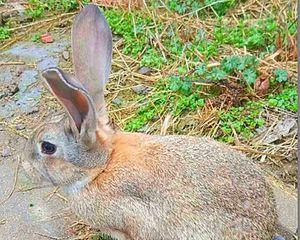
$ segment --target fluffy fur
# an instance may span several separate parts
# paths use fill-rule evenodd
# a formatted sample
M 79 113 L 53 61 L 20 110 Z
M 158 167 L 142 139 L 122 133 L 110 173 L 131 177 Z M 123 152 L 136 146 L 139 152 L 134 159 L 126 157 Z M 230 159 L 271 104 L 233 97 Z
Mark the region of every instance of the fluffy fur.
M 228 147 L 209 138 L 182 136 L 155 136 L 133 133 L 115 132 L 108 126 L 103 94 L 105 79 L 99 79 L 100 86 L 93 91 L 102 96 L 98 98 L 91 93 L 89 86 L 94 86 L 95 78 L 82 79 L 86 72 L 94 72 L 85 69 L 77 83 L 60 70 L 51 68 L 43 74 L 50 89 L 66 109 L 69 116 L 69 124 L 55 123 L 49 124 L 34 133 L 27 146 L 29 152 L 24 163 L 27 170 L 32 176 L 36 176 L 64 189 L 76 214 L 92 226 L 119 239 L 145 240 L 174 239 L 187 240 L 228 239 L 271 239 L 275 234 L 277 219 L 272 192 L 261 171 L 244 155 Z M 103 48 L 111 47 L 111 34 L 105 19 L 96 6 L 88 5 L 79 15 L 74 26 L 76 33 L 86 24 L 89 29 L 100 20 L 99 33 L 89 36 L 95 40 L 101 34 L 100 42 L 96 45 L 106 60 L 110 61 L 111 51 Z M 83 53 L 93 58 L 94 49 L 82 42 L 81 51 L 73 47 L 76 57 Z M 57 146 L 54 154 L 44 154 L 40 146 L 44 140 Z M 109 71 L 110 63 L 100 67 L 95 62 L 90 68 L 102 69 L 102 76 L 106 76 Z M 81 67 L 79 60 L 75 58 L 76 65 Z M 100 104 L 95 106 L 94 99 Z

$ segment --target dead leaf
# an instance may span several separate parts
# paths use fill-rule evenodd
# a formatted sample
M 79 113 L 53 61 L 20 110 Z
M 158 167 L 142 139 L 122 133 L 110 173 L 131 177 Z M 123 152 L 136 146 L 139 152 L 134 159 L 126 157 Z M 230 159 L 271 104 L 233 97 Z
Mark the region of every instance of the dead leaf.
M 271 132 L 271 133 L 267 135 L 263 141 L 263 143 L 268 144 L 272 143 L 278 140 L 280 140 L 284 137 L 286 137 L 293 132 L 294 129 L 297 129 L 297 123 L 296 119 L 289 117 L 288 117 L 281 121 L 279 122 Z
M 269 76 L 267 74 L 263 73 L 263 74 L 259 76 L 254 84 L 254 90 L 258 92 L 258 93 L 265 94 L 268 92 L 269 86 Z
M 282 49 L 282 38 L 280 32 L 276 38 L 275 43 L 275 44 L 277 48 L 278 49 Z
M 289 60 L 297 60 L 297 45 L 295 36 L 288 35 L 290 36 L 288 36 L 289 44 L 288 42 L 289 46 L 288 53 L 289 54 L 288 57 Z

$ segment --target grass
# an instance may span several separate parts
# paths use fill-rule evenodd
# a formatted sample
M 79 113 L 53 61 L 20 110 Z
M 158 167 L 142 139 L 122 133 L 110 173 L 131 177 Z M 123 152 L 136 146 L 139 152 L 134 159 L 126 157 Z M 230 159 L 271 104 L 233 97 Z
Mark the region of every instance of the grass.
M 27 8 L 26 9 L 26 15 L 29 16 L 34 19 L 38 19 L 42 17 L 47 12 L 51 12 L 49 11 L 56 12 L 69 12 L 75 10 L 79 7 L 78 1 L 74 0 L 28 0 L 29 7 Z
M 250 22 L 244 19 L 239 20 L 235 26 L 224 27 L 225 23 L 221 21 L 215 28 L 214 35 L 216 41 L 220 44 L 228 44 L 232 45 L 236 47 L 245 47 L 251 50 L 258 50 L 268 48 L 275 43 L 276 35 L 277 37 L 279 27 L 277 21 L 272 17 L 264 19 L 260 19 L 256 21 L 252 21 Z
M 243 1 L 230 0 L 226 1 L 208 0 L 202 1 L 194 1 L 168 0 L 163 5 L 161 1 L 153 1 L 149 4 L 147 12 L 142 10 L 128 11 L 116 8 L 102 8 L 114 34 L 122 39 L 119 49 L 123 54 L 137 60 L 140 67 L 144 66 L 165 72 L 160 80 L 152 85 L 153 89 L 149 96 L 132 96 L 130 101 L 137 101 L 141 103 L 123 123 L 123 128 L 128 131 L 137 131 L 143 129 L 150 124 L 159 123 L 158 119 L 162 119 L 167 113 L 175 117 L 182 117 L 203 108 L 207 99 L 216 99 L 223 93 L 219 86 L 225 83 L 235 83 L 245 89 L 245 94 L 255 94 L 253 88 L 254 84 L 262 73 L 262 60 L 266 55 L 275 53 L 279 44 L 283 49 L 288 47 L 288 36 L 295 36 L 296 27 L 293 19 L 294 15 L 291 11 L 287 11 L 287 18 L 284 24 L 279 20 L 275 10 L 273 14 L 269 11 L 255 20 L 248 12 L 235 18 L 226 17 L 226 13 L 234 11 Z M 250 107 L 255 114 L 260 111 L 261 105 L 256 103 L 263 101 L 271 107 L 275 107 L 295 112 L 297 108 L 295 85 L 290 83 L 290 78 L 286 68 L 273 68 L 269 73 L 270 89 L 264 99 L 257 102 L 257 98 L 253 97 L 228 109 L 221 109 L 219 115 L 221 134 L 218 138 L 224 141 L 232 142 L 232 131 L 227 126 L 229 122 L 236 126 L 238 134 L 242 135 L 245 140 L 253 136 L 255 128 L 261 127 L 262 121 L 257 121 L 255 116 L 246 116 L 243 120 L 237 118 L 236 114 L 240 111 L 247 115 Z M 69 12 L 79 8 L 78 0 L 53 0 L 49 1 L 39 0 L 30 0 L 26 12 L 33 20 L 41 18 L 51 12 Z M 166 8 L 169 13 L 182 15 L 193 12 L 185 18 L 192 24 L 183 24 L 179 21 L 166 21 L 164 17 L 160 17 L 160 12 L 154 9 Z M 213 22 L 212 27 L 198 27 L 191 22 L 193 18 L 200 22 L 203 17 Z M 4 26 L 0 28 L 0 41 L 10 38 L 12 34 L 9 27 Z M 32 34 L 32 41 L 39 41 L 41 34 Z M 201 88 L 202 83 L 207 84 L 215 84 L 214 88 Z M 231 53 L 234 48 L 238 53 Z
M 91 237 L 90 240 L 115 240 L 115 238 L 112 238 L 104 234 L 100 233 L 98 234 L 97 234 Z
M 291 85 L 287 85 L 281 88 L 283 89 L 277 94 L 270 94 L 268 97 L 268 105 L 271 107 L 275 107 L 287 110 L 296 113 L 298 109 L 298 100 L 297 89 L 295 86 Z
M 198 12 L 200 8 L 201 9 L 209 9 L 214 12 L 217 16 L 223 16 L 231 7 L 235 6 L 238 2 L 237 0 L 206 0 L 202 1 L 188 0 L 167 0 L 166 3 L 167 8 L 179 14 L 185 14 L 193 12 Z M 156 7 L 158 4 L 157 2 Z
M 0 41 L 3 40 L 8 39 L 10 37 L 11 33 L 9 29 L 9 27 L 5 26 L 1 27 L 0 28 Z
M 161 81 L 157 82 L 154 89 L 153 94 L 147 99 L 146 104 L 139 108 L 135 116 L 127 121 L 125 126 L 125 130 L 130 131 L 136 131 L 140 130 L 145 127 L 145 125 L 153 120 L 157 120 L 165 113 L 171 113 L 175 117 L 180 115 L 188 111 L 194 111 L 195 109 L 203 107 L 205 102 L 204 98 L 197 92 L 201 90 L 200 86 L 195 87 L 189 79 L 182 79 L 178 76 L 171 76 L 166 79 L 162 79 Z
M 261 128 L 264 124 L 264 120 L 261 116 L 263 109 L 264 104 L 261 102 L 249 102 L 243 106 L 230 108 L 228 111 L 220 111 L 219 115 L 220 119 L 220 127 L 221 131 L 218 137 L 219 140 L 231 143 L 235 141 L 234 131 L 236 132 L 237 136 L 239 136 L 241 140 L 248 140 L 254 136 L 256 129 Z

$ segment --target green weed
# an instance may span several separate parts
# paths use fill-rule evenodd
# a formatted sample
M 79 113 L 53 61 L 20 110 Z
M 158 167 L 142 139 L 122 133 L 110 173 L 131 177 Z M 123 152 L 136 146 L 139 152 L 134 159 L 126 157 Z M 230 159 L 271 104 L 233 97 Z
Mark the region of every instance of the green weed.
M 10 32 L 9 27 L 5 26 L 4 27 L 0 27 L 0 40 L 4 40 L 9 38 L 11 35 L 11 30 Z
M 275 76 L 275 80 L 280 83 L 286 82 L 288 79 L 288 72 L 286 70 L 282 69 L 276 69 L 274 72 Z
M 124 41 L 123 53 L 131 55 L 135 57 L 141 52 L 146 45 L 147 41 L 147 36 L 145 33 L 145 28 L 153 22 L 150 18 L 143 18 L 140 13 L 124 12 L 121 10 L 110 9 L 105 11 L 105 15 L 114 34 L 118 35 L 123 37 Z
M 235 107 L 230 108 L 227 112 L 225 111 L 219 111 L 220 124 L 220 128 L 222 132 L 217 136 L 218 139 L 227 142 L 234 142 L 234 130 L 242 139 L 240 140 L 249 140 L 254 134 L 256 129 L 263 126 L 264 120 L 260 115 L 263 110 L 264 102 L 248 102 L 245 106 Z
M 224 58 L 221 62 L 220 66 L 211 68 L 213 69 L 208 69 L 205 63 L 198 65 L 195 69 L 195 74 L 203 79 L 206 79 L 207 81 L 216 82 L 227 79 L 229 76 L 238 77 L 240 84 L 253 85 L 257 77 L 257 70 L 258 62 L 256 56 L 246 55 L 231 55 L 233 56 L 228 56 Z
M 264 49 L 268 46 L 274 44 L 278 31 L 279 27 L 276 22 L 274 18 L 268 18 L 266 19 L 262 19 L 255 22 L 249 23 L 245 20 L 240 20 L 238 24 L 232 27 L 227 27 L 229 26 L 224 27 L 224 23 L 222 21 L 215 27 L 214 36 L 216 41 L 220 44 L 229 44 L 238 47 L 246 47 L 251 50 L 258 49 Z
M 298 102 L 297 89 L 295 86 L 288 84 L 286 87 L 285 85 L 283 89 L 280 93 L 274 94 L 270 94 L 266 100 L 261 100 L 257 102 L 249 101 L 243 106 L 236 107 L 232 107 L 227 111 L 223 111 L 223 110 L 219 112 L 220 125 L 221 133 L 217 137 L 219 140 L 227 142 L 234 142 L 233 128 L 239 136 L 242 140 L 248 140 L 255 135 L 255 129 L 262 127 L 264 123 L 264 119 L 261 117 L 261 113 L 263 110 L 263 106 L 276 107 L 295 112 L 297 111 L 298 107 L 297 100 Z
M 34 34 L 31 38 L 31 39 L 33 42 L 37 42 L 41 40 L 41 35 L 39 34 Z
M 74 10 L 78 8 L 79 6 L 78 1 L 74 0 L 29 0 L 28 2 L 29 6 L 26 10 L 26 14 L 34 19 L 37 19 L 43 16 L 46 11 L 63 12 L 69 12 Z M 88 1 L 84 1 L 82 2 L 86 2 Z
M 115 239 L 107 235 L 102 233 L 99 233 L 91 237 L 91 240 L 115 240 Z
M 272 107 L 276 107 L 291 111 L 296 112 L 297 112 L 298 106 L 298 100 L 297 89 L 296 87 L 291 85 L 287 85 L 280 93 L 276 94 L 270 94 L 268 97 L 268 105 Z
M 184 14 L 201 10 L 206 9 L 211 11 L 220 16 L 224 15 L 230 8 L 237 4 L 237 0 L 207 0 L 202 1 L 192 0 L 167 0 L 166 5 L 170 10 L 178 13 L 179 14 Z
M 198 92 L 200 89 L 200 87 L 196 87 L 187 79 L 182 79 L 178 76 L 173 76 L 162 80 L 157 83 L 154 90 L 152 95 L 147 99 L 147 103 L 143 106 L 138 109 L 135 116 L 127 122 L 125 126 L 125 130 L 130 131 L 136 131 L 140 129 L 148 123 L 155 119 L 160 117 L 163 113 L 170 112 L 174 116 L 178 116 L 188 111 L 193 111 L 199 107 L 203 107 L 205 102 L 204 98 L 202 98 Z
M 142 65 L 152 67 L 158 68 L 162 68 L 164 63 L 166 62 L 160 52 L 149 43 L 149 40 L 153 34 L 152 30 L 153 26 L 153 20 L 149 17 L 145 16 L 140 12 L 125 12 L 121 10 L 111 9 L 105 10 L 105 15 L 114 34 L 118 35 L 122 37 L 124 41 L 123 50 L 122 50 L 124 54 L 130 55 L 136 58 L 144 51 L 141 57 L 141 61 Z

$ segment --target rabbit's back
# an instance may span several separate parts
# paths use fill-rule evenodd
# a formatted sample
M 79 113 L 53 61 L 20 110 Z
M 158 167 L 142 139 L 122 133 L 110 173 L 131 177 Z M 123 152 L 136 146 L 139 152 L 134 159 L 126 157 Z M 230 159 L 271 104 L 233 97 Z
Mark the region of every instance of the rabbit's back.
M 127 233 L 134 239 L 270 239 L 274 233 L 277 219 L 271 190 L 265 181 L 263 174 L 242 154 L 222 144 L 208 138 L 200 138 L 184 136 L 151 136 L 139 134 L 120 134 L 115 137 L 112 156 L 105 172 L 97 179 L 97 183 L 91 186 L 85 199 L 89 199 L 93 202 L 89 206 L 98 206 L 90 210 L 94 212 L 93 216 L 87 214 L 92 222 L 99 221 L 108 220 L 107 226 L 118 229 L 123 227 L 122 231 Z

